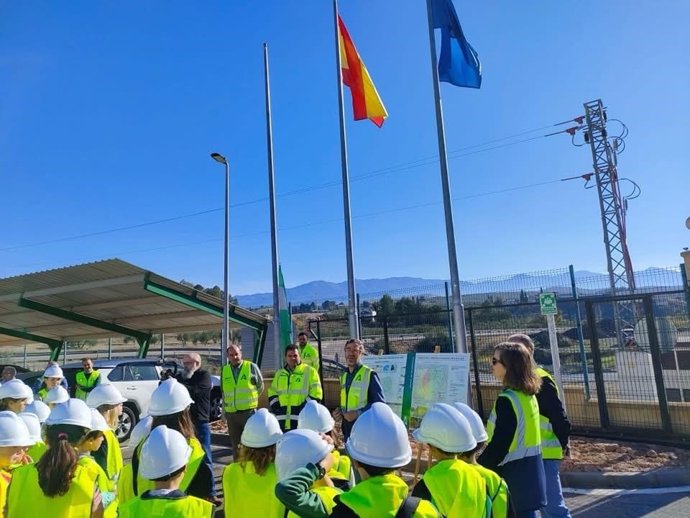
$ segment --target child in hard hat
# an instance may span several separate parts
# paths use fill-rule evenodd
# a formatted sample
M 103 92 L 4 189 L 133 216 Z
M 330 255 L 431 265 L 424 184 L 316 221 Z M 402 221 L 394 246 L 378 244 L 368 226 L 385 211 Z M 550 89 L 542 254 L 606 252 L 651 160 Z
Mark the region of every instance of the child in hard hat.
M 42 380 L 43 380 L 37 392 L 37 397 L 42 400 L 44 400 L 48 392 L 53 388 L 62 384 L 64 379 L 64 374 L 61 368 L 54 362 L 49 362 L 49 363 L 43 374 Z M 64 388 L 67 388 L 65 384 Z
M 259 516 L 263 518 L 284 518 L 285 508 L 275 495 L 275 487 L 277 479 L 275 466 L 276 444 L 282 435 L 278 419 L 266 409 L 261 407 L 248 419 L 241 435 L 241 447 L 239 451 L 239 459 L 225 467 L 222 478 L 225 518 L 243 518 L 249 516 Z
M 104 439 L 98 449 L 92 453 L 93 458 L 105 472 L 110 482 L 110 487 L 114 492 L 123 464 L 123 459 L 119 442 L 114 431 L 118 426 L 123 404 L 126 400 L 115 386 L 109 383 L 102 383 L 93 388 L 86 397 L 86 402 L 89 407 L 98 411 L 108 426 L 101 432 Z
M 35 415 L 39 424 L 37 430 L 34 429 L 35 424 L 30 424 L 25 420 L 31 436 L 36 440 L 35 444 L 28 449 L 27 454 L 35 462 L 37 462 L 45 452 L 47 448 L 47 446 L 43 437 L 43 425 L 50 413 L 50 409 L 46 404 L 36 398 L 33 402 L 26 406 L 25 411 L 20 415 L 24 420 L 24 416 L 31 414 Z
M 215 507 L 208 501 L 187 495 L 180 489 L 192 451 L 186 438 L 180 433 L 163 425 L 154 428 L 144 443 L 141 450 L 141 462 L 139 471 L 142 477 L 152 482 L 154 488 L 145 491 L 140 495 L 120 506 L 119 518 L 136 518 L 152 516 L 168 516 L 178 518 L 213 518 Z
M 24 421 L 13 412 L 9 411 L 0 411 L 0 516 L 4 516 L 2 513 L 5 507 L 8 488 L 11 478 L 10 467 L 18 465 L 24 461 L 26 448 L 30 446 L 33 442 Z
M 331 516 L 339 518 L 356 516 L 361 517 L 390 517 L 403 516 L 415 518 L 440 518 L 440 514 L 430 501 L 410 496 L 407 484 L 393 472 L 411 462 L 412 455 L 405 425 L 386 404 L 376 402 L 356 420 L 349 438 L 346 444 L 346 448 L 362 479 L 353 489 L 340 495 Z
M 37 462 L 45 452 L 47 448 L 42 436 L 41 424 L 38 417 L 34 414 L 29 412 L 23 412 L 17 415 L 22 419 L 29 432 L 30 438 L 33 444 L 27 451 L 27 455 L 33 462 Z
M 289 511 L 288 518 L 306 517 L 311 518 L 327 518 L 335 506 L 335 498 L 343 492 L 336 488 L 327 473 L 332 469 L 334 460 L 332 453 L 333 447 L 332 442 L 327 440 L 325 436 L 311 430 L 298 429 L 293 431 L 286 432 L 277 444 L 276 461 L 278 480 L 275 490 L 276 495 Z
M 342 445 L 340 440 L 334 429 L 335 421 L 326 407 L 313 400 L 309 400 L 299 415 L 298 420 L 298 429 L 309 429 L 319 433 L 323 433 L 331 439 L 335 448 L 332 453 L 333 459 L 333 466 L 327 474 L 333 482 L 335 486 L 345 491 L 351 489 L 355 484 L 354 473 L 352 467 L 351 459 L 347 455 L 341 454 L 338 450 Z
M 430 500 L 443 515 L 449 518 L 461 518 L 467 516 L 485 518 L 489 516 L 492 501 L 488 498 L 486 483 L 480 474 L 470 466 L 457 458 L 458 454 L 470 451 L 477 446 L 468 421 L 453 406 L 439 402 L 428 410 L 421 422 L 420 427 L 413 432 L 413 436 L 419 443 L 428 444 L 433 457 L 440 460 L 427 470 L 413 491 L 413 495 Z
M 506 483 L 497 473 L 484 467 L 477 463 L 477 456 L 481 454 L 486 445 L 488 439 L 488 435 L 480 416 L 470 407 L 466 404 L 461 402 L 457 402 L 452 405 L 465 417 L 469 424 L 474 438 L 478 444 L 473 450 L 460 454 L 459 458 L 469 464 L 480 473 L 486 482 L 488 494 L 492 503 L 491 512 L 492 518 L 506 518 L 514 516 L 510 494 Z
M 133 467 L 132 462 L 122 465 L 117 481 L 117 489 L 118 497 L 120 502 L 125 502 L 135 497 Z M 150 416 L 146 416 L 141 419 L 133 428 L 130 434 L 129 440 L 129 444 L 135 448 L 140 447 L 151 432 L 151 424 L 154 419 Z
M 29 387 L 20 380 L 16 379 L 12 379 L 4 383 L 0 386 L 0 411 L 7 410 L 14 412 L 18 414 L 23 412 L 28 403 L 33 402 L 33 393 L 30 387 Z
M 103 503 L 98 484 L 98 475 L 80 463 L 76 447 L 84 438 L 90 430 L 92 417 L 89 409 L 83 401 L 75 399 L 70 400 L 55 407 L 46 421 L 45 433 L 48 449 L 38 462 L 17 468 L 13 473 L 7 496 L 6 518 L 47 517 L 62 518 L 103 517 Z
M 63 387 L 58 385 L 48 390 L 43 398 L 43 402 L 47 404 L 50 409 L 52 409 L 56 406 L 69 400 L 70 399 L 69 394 Z

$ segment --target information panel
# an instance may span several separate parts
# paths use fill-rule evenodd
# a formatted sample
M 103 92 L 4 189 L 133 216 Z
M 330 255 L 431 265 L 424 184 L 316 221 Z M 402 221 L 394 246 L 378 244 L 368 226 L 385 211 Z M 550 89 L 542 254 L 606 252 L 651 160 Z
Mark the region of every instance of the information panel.
M 376 371 L 380 379 L 386 400 L 388 404 L 399 417 L 403 417 L 403 406 L 405 391 L 406 371 L 408 358 L 408 354 L 396 354 L 392 355 L 371 356 L 369 355 L 362 357 L 362 363 Z

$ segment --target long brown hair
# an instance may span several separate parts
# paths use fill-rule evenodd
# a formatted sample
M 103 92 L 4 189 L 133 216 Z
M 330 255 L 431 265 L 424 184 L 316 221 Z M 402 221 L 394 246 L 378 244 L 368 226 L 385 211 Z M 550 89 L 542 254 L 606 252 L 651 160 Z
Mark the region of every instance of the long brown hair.
M 151 427 L 151 431 L 158 426 L 163 425 L 180 433 L 187 439 L 196 438 L 194 426 L 191 417 L 189 407 L 180 412 L 164 416 L 153 416 Z
M 78 457 L 75 447 L 85 436 L 89 430 L 80 426 L 70 425 L 54 425 L 45 427 L 46 440 L 48 448 L 36 464 L 39 485 L 44 494 L 49 497 L 63 496 L 68 492 L 77 467 Z
M 255 472 L 259 475 L 264 475 L 270 465 L 275 461 L 276 449 L 275 445 L 262 448 L 251 448 L 243 445 L 240 449 L 239 462 L 243 470 L 249 461 L 253 464 Z
M 505 367 L 505 375 L 503 379 L 503 383 L 504 387 L 523 392 L 530 395 L 534 395 L 538 393 L 541 387 L 541 378 L 535 374 L 531 355 L 526 347 L 520 343 L 504 342 L 496 346 L 494 350 L 494 354 L 498 351 L 501 364 Z
M 122 404 L 109 405 L 111 404 L 103 404 L 96 409 L 103 415 L 105 419 L 107 424 L 113 429 L 117 428 L 119 421 L 119 417 L 116 412 L 112 412 Z

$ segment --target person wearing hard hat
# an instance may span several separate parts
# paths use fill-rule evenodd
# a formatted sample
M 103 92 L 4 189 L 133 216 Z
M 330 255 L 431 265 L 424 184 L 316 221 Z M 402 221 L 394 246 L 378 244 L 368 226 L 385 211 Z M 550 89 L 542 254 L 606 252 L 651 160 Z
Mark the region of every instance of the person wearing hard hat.
M 470 426 L 473 436 L 477 443 L 477 448 L 459 455 L 460 459 L 468 463 L 473 468 L 484 478 L 487 488 L 488 495 L 492 502 L 491 511 L 492 518 L 506 518 L 515 516 L 510 495 L 506 482 L 496 473 L 482 466 L 477 463 L 477 456 L 484 450 L 488 436 L 481 418 L 478 413 L 466 404 L 461 402 L 457 402 L 452 405 L 466 418 Z
M 560 478 L 560 465 L 564 456 L 570 456 L 569 438 L 571 429 L 571 425 L 560 397 L 559 389 L 553 375 L 540 366 L 536 366 L 535 372 L 541 379 L 542 383 L 541 388 L 536 395 L 540 415 L 542 455 L 546 480 L 546 505 L 540 510 L 543 518 L 570 518 L 571 515 L 563 496 Z M 507 338 L 509 342 L 520 343 L 527 349 L 533 359 L 535 346 L 531 338 L 525 334 L 514 334 Z
M 154 428 L 143 444 L 141 454 L 140 474 L 153 485 L 153 489 L 148 489 L 139 496 L 120 506 L 119 518 L 161 517 L 180 518 L 213 518 L 215 509 L 213 504 L 205 500 L 188 495 L 181 489 L 192 451 L 184 435 L 164 425 L 160 425 Z
M 345 345 L 345 354 L 347 366 L 340 376 L 340 408 L 342 415 L 341 428 L 345 442 L 348 439 L 354 423 L 361 413 L 369 409 L 373 403 L 378 402 L 385 403 L 385 398 L 380 380 L 377 373 L 361 362 L 364 351 L 363 343 L 357 339 L 349 339 Z
M 75 396 L 77 398 L 86 401 L 88 395 L 101 381 L 100 372 L 93 367 L 93 360 L 90 358 L 82 358 L 82 371 L 80 371 L 76 374 L 75 383 L 76 381 Z
M 438 461 L 424 473 L 422 478 L 415 486 L 412 494 L 431 501 L 444 517 L 451 518 L 461 518 L 468 516 L 479 518 L 488 518 L 491 506 L 491 500 L 488 496 L 486 482 L 480 474 L 465 462 L 457 458 L 459 454 L 473 450 L 477 445 L 469 423 L 453 406 L 443 403 L 437 403 L 425 413 L 418 429 L 414 430 L 413 437 L 420 443 L 429 445 L 431 455 Z
M 495 347 L 491 363 L 493 375 L 502 382 L 504 388 L 499 394 L 492 410 L 487 427 L 489 438 L 487 447 L 478 459 L 479 463 L 497 473 L 504 478 L 512 495 L 514 507 L 517 518 L 537 518 L 539 509 L 546 504 L 545 477 L 541 451 L 539 407 L 535 396 L 541 386 L 541 379 L 534 373 L 532 358 L 527 349 L 521 344 L 505 342 Z
M 386 404 L 377 402 L 361 415 L 354 425 L 345 448 L 353 460 L 362 480 L 353 489 L 340 495 L 331 516 L 336 518 L 377 516 L 382 517 L 437 518 L 441 516 L 431 502 L 409 495 L 409 489 L 404 480 L 397 476 L 394 472 L 411 462 L 412 454 L 405 425 Z
M 5 516 L 3 513 L 6 505 L 8 489 L 12 476 L 9 470 L 13 466 L 19 465 L 26 461 L 25 451 L 33 442 L 24 421 L 13 412 L 9 411 L 0 411 L 0 516 Z
M 136 497 L 132 462 L 122 465 L 117 481 L 117 490 L 119 501 L 124 502 Z M 141 418 L 139 422 L 133 427 L 129 439 L 129 445 L 136 447 L 142 445 L 150 433 L 152 429 L 151 425 L 153 420 L 152 416 L 149 415 Z
M 40 400 L 44 400 L 49 390 L 57 386 L 61 386 L 66 390 L 68 390 L 68 385 L 62 370 L 55 361 L 49 361 L 42 377 L 38 382 L 39 386 L 36 390 L 36 395 Z
M 33 393 L 30 387 L 23 383 L 22 380 L 14 379 L 3 383 L 0 387 L 0 411 L 5 410 L 13 411 L 17 414 L 23 412 L 27 404 L 33 401 Z
M 43 402 L 46 403 L 51 410 L 57 405 L 65 402 L 70 399 L 68 391 L 61 386 L 57 385 L 52 388 L 47 392 L 43 398 Z
M 43 402 L 37 399 L 33 399 L 35 400 L 26 406 L 24 412 L 34 413 L 38 418 L 41 425 L 43 425 L 50 413 L 50 408 Z
M 93 458 L 104 471 L 110 482 L 109 490 L 114 491 L 123 466 L 123 459 L 119 441 L 114 431 L 119 423 L 119 418 L 122 413 L 122 405 L 126 400 L 118 389 L 110 383 L 104 383 L 96 386 L 89 393 L 86 399 L 87 406 L 95 410 L 102 416 L 108 427 L 101 431 L 104 439 L 96 450 L 92 452 Z
M 277 444 L 276 463 L 278 482 L 275 488 L 276 497 L 289 509 L 288 518 L 306 517 L 313 518 L 325 518 L 330 516 L 336 502 L 335 498 L 343 492 L 336 488 L 327 473 L 332 469 L 334 459 L 332 455 L 333 445 L 324 435 L 305 429 L 298 429 L 284 434 Z
M 248 360 L 243 360 L 241 348 L 236 344 L 230 344 L 227 348 L 228 363 L 223 367 L 221 375 L 221 383 L 223 395 L 225 416 L 234 457 L 238 456 L 243 430 L 248 420 L 254 413 L 258 405 L 259 397 L 264 387 L 264 381 L 259 367 L 254 363 Z
M 314 369 L 318 372 L 320 365 L 319 355 L 317 347 L 308 342 L 308 337 L 305 332 L 301 332 L 297 335 L 300 356 L 303 362 Z
M 284 432 L 296 428 L 298 415 L 309 398 L 319 401 L 324 397 L 318 373 L 315 369 L 301 362 L 298 345 L 287 345 L 285 352 L 286 365 L 276 372 L 268 392 L 270 410 L 277 418 Z
M 14 470 L 7 495 L 6 518 L 46 517 L 63 518 L 102 518 L 104 509 L 97 475 L 91 470 L 79 463 L 76 447 L 91 429 L 91 412 L 83 401 L 75 399 L 70 400 L 55 407 L 46 421 L 45 435 L 48 449 L 37 463 L 20 467 Z
M 32 444 L 25 454 L 34 462 L 37 462 L 45 452 L 47 448 L 42 436 L 41 424 L 37 415 L 26 411 L 18 414 L 28 429 Z
M 324 406 L 310 399 L 306 404 L 304 408 L 300 413 L 298 419 L 298 429 L 308 429 L 326 435 L 332 441 L 335 448 L 332 453 L 333 457 L 333 466 L 327 474 L 337 488 L 344 490 L 349 490 L 354 486 L 355 480 L 351 460 L 347 455 L 342 454 L 338 451 L 342 444 L 334 429 L 335 422 L 329 410 Z
M 276 444 L 283 434 L 276 418 L 262 407 L 248 419 L 241 436 L 241 447 L 237 461 L 226 466 L 223 471 L 222 482 L 224 497 L 224 518 L 243 518 L 249 516 L 259 516 L 263 518 L 284 518 L 285 508 L 275 495 L 275 487 L 277 479 L 275 466 Z

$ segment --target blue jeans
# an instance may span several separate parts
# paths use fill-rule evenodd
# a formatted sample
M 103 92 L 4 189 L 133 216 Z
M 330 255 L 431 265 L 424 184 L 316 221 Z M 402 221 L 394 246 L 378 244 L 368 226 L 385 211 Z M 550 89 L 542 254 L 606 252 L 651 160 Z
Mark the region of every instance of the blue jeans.
M 538 511 L 516 511 L 515 514 L 515 518 L 538 518 Z
M 542 518 L 571 518 L 570 512 L 565 503 L 563 496 L 559 473 L 561 460 L 550 460 L 544 459 L 543 461 L 545 476 L 547 504 L 541 510 Z
M 211 431 L 209 422 L 203 423 L 195 423 L 195 426 L 199 441 L 205 453 L 204 462 L 209 468 L 212 475 L 213 473 L 213 467 L 211 445 Z M 216 496 L 215 486 L 213 477 L 211 477 L 211 489 L 210 496 Z

